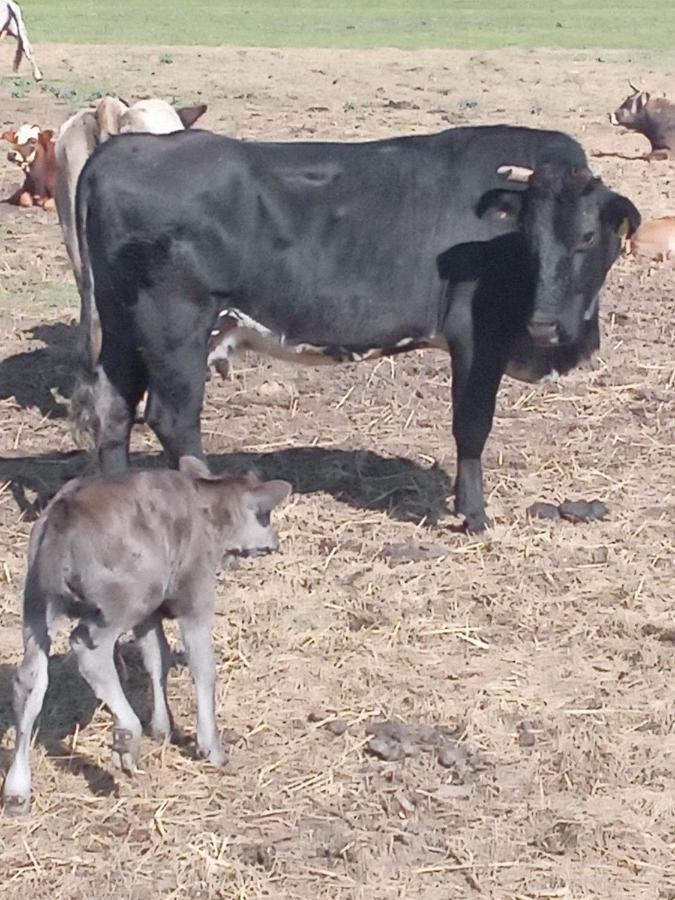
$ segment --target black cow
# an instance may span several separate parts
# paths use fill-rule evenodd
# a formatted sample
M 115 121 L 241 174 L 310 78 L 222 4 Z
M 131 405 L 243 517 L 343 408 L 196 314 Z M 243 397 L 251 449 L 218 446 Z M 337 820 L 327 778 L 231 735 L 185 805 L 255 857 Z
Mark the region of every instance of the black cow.
M 174 465 L 182 455 L 202 456 L 200 421 L 207 361 L 222 366 L 236 349 L 251 348 L 302 361 L 352 361 L 429 346 L 450 349 L 453 373 L 453 429 L 459 460 L 454 504 L 472 531 L 486 527 L 480 456 L 491 428 L 497 390 L 505 370 L 529 380 L 572 366 L 598 344 L 597 294 L 620 249 L 620 232 L 634 232 L 641 218 L 633 204 L 591 176 L 582 148 L 565 134 L 503 126 L 452 129 L 439 134 L 357 143 L 248 143 L 203 132 L 112 138 L 89 160 L 78 185 L 78 234 L 83 263 L 83 310 L 92 312 L 94 297 L 102 330 L 102 347 L 92 392 L 101 466 L 107 473 L 127 467 L 129 435 L 137 403 L 147 388 L 146 417 Z

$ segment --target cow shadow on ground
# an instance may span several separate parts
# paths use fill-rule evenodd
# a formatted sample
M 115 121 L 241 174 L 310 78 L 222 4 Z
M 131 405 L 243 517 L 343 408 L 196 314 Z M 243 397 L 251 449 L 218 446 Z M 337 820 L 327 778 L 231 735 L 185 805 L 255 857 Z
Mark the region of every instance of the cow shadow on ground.
M 263 453 L 245 452 L 215 455 L 208 458 L 212 471 L 239 473 L 252 469 L 266 479 L 279 478 L 289 481 L 297 494 L 326 493 L 354 508 L 381 511 L 394 520 L 434 525 L 449 512 L 445 499 L 453 492 L 452 482 L 445 471 L 436 464 L 426 467 L 404 457 L 385 457 L 368 450 L 325 449 L 314 446 L 285 449 Z M 19 510 L 27 521 L 34 520 L 50 499 L 68 479 L 96 470 L 92 456 L 82 450 L 68 453 L 55 453 L 30 457 L 0 458 L 0 483 L 7 483 Z M 133 468 L 153 468 L 164 464 L 162 455 L 135 454 L 132 459 Z
M 14 398 L 20 408 L 38 408 L 42 415 L 58 418 L 67 415 L 67 405 L 62 398 L 70 397 L 75 381 L 77 354 L 78 328 L 61 323 L 35 325 L 23 332 L 28 341 L 40 341 L 47 345 L 15 354 L 0 361 L 0 399 Z

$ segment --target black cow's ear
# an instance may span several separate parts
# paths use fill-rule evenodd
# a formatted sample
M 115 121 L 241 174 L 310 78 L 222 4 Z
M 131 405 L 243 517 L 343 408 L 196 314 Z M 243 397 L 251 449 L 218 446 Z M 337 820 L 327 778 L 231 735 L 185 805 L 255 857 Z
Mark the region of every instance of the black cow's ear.
M 518 221 L 522 208 L 522 193 L 514 190 L 494 189 L 485 193 L 478 202 L 475 210 L 478 217 L 508 224 L 514 224 Z
M 205 103 L 198 105 L 176 109 L 176 112 L 180 119 L 185 129 L 189 128 L 206 112 L 208 107 Z
M 612 192 L 607 201 L 604 208 L 604 218 L 620 238 L 631 237 L 641 224 L 641 216 L 638 210 L 630 200 L 622 195 Z

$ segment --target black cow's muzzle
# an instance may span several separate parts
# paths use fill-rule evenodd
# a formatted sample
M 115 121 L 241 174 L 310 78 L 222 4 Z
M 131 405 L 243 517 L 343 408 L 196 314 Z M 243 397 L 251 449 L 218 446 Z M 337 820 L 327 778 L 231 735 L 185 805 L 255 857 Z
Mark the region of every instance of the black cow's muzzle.
M 561 343 L 559 329 L 557 323 L 535 321 L 531 321 L 528 325 L 528 331 L 535 344 L 540 347 L 549 347 L 556 346 Z

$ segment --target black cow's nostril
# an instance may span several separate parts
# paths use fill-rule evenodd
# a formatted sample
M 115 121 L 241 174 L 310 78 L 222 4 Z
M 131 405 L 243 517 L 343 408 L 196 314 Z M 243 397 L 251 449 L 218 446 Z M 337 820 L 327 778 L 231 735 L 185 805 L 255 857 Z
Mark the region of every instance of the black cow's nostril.
M 535 343 L 540 346 L 550 346 L 559 344 L 559 334 L 557 325 L 555 323 L 539 322 L 531 322 L 528 326 L 528 330 Z

